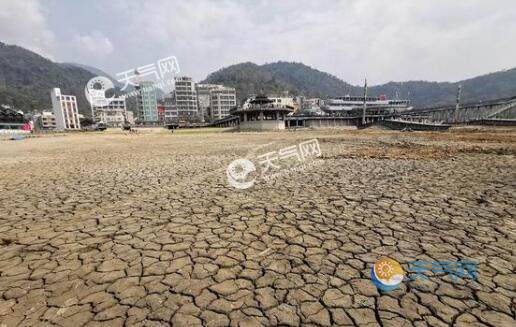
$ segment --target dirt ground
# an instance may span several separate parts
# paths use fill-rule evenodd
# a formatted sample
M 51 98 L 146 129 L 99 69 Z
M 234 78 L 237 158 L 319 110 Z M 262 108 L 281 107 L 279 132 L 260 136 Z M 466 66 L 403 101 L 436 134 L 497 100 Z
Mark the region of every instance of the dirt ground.
M 14 141 L 0 141 L 0 326 L 64 325 L 217 326 L 301 325 L 312 326 L 349 325 L 388 326 L 515 326 L 516 311 L 516 129 L 467 127 L 444 132 L 414 132 L 330 130 L 258 133 L 233 133 L 216 130 L 142 130 L 134 136 L 115 130 L 99 133 L 73 133 Z M 321 153 L 313 165 L 302 166 L 296 156 L 276 161 L 279 174 L 268 180 L 254 171 L 255 184 L 244 190 L 229 185 L 226 169 L 234 159 L 246 158 L 256 163 L 264 153 L 285 154 L 284 149 L 316 139 Z M 426 271 L 426 279 L 411 280 L 409 260 L 439 261 L 472 260 L 476 265 L 477 275 L 454 279 L 448 274 Z M 397 290 L 381 293 L 371 281 L 370 267 L 384 255 L 399 262 L 407 274 Z

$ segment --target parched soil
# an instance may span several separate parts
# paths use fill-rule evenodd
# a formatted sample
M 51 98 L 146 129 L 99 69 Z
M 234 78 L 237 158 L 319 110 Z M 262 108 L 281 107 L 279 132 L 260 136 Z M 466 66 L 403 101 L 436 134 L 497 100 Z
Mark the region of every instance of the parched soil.
M 516 129 L 469 128 L 442 133 L 332 130 L 265 133 L 242 133 L 142 131 L 134 136 L 120 132 L 84 133 L 0 142 L 0 326 L 99 326 L 253 326 L 266 325 L 315 326 L 348 325 L 389 326 L 514 326 L 516 314 Z M 227 182 L 226 167 L 237 158 L 256 160 L 257 156 L 289 147 L 316 138 L 322 148 L 319 163 L 268 181 L 258 178 L 249 189 L 236 189 Z M 453 279 L 449 274 L 426 272 L 427 279 L 410 279 L 408 261 L 447 261 L 470 260 L 477 264 L 477 277 Z M 370 279 L 370 267 L 384 255 L 400 262 L 407 276 L 398 289 L 380 293 Z M 296 160 L 286 161 L 279 169 L 292 169 Z

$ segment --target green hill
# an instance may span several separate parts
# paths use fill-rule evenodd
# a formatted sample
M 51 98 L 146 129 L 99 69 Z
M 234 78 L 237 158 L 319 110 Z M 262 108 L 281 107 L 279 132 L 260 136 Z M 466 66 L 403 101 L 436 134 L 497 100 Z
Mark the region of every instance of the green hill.
M 249 62 L 233 65 L 219 70 L 209 75 L 203 82 L 208 83 L 217 83 L 235 87 L 238 92 L 237 96 L 241 101 L 249 96 L 260 92 L 271 93 L 280 93 L 287 90 L 292 96 L 301 94 L 310 97 L 320 97 L 325 98 L 346 95 L 360 95 L 364 92 L 362 86 L 353 86 L 332 75 L 312 68 L 301 63 L 280 62 L 258 65 Z M 453 83 L 445 82 L 412 81 L 402 82 L 393 82 L 369 87 L 369 95 L 377 95 L 384 94 L 393 99 L 398 94 L 400 98 L 410 98 L 414 107 L 419 108 L 454 103 L 458 85 L 462 83 L 462 102 L 474 102 L 513 96 L 516 95 L 516 69 L 497 72 Z
M 35 110 L 39 111 L 51 108 L 50 90 L 55 87 L 61 88 L 62 93 L 74 95 L 77 97 L 79 112 L 89 114 L 90 108 L 84 94 L 84 87 L 89 79 L 95 75 L 85 69 L 69 65 L 63 65 L 55 63 L 35 53 L 20 47 L 13 45 L 7 45 L 0 42 L 0 103 L 12 105 L 17 109 L 25 111 L 31 111 Z

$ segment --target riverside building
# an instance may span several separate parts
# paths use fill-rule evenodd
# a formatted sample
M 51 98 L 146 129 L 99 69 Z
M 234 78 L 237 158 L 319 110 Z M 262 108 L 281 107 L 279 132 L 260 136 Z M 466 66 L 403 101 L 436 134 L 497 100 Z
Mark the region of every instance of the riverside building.
M 61 130 L 77 130 L 81 128 L 80 123 L 76 97 L 72 95 L 62 95 L 60 88 L 53 88 L 51 92 L 52 107 L 55 118 L 56 129 Z

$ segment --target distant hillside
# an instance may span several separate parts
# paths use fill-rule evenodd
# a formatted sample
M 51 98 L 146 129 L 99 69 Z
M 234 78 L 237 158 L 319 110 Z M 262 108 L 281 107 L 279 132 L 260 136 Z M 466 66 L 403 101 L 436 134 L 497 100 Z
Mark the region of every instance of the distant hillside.
M 95 76 L 104 76 L 110 79 L 113 83 L 115 87 L 115 94 L 118 96 L 131 92 L 135 90 L 134 86 L 128 85 L 124 91 L 119 91 L 123 88 L 124 84 L 117 81 L 114 77 L 107 73 L 97 68 L 90 66 L 82 64 L 74 63 L 59 63 L 60 66 L 65 67 L 77 67 L 85 70 L 90 72 Z M 137 110 L 137 105 L 135 97 L 127 97 L 126 100 L 126 108 L 136 114 Z M 164 95 L 163 91 L 157 88 L 157 95 L 158 99 L 162 98 Z M 88 110 L 85 114 L 90 115 L 89 108 L 89 104 L 86 105 Z
M 285 91 L 289 91 L 293 93 L 297 92 L 297 91 L 294 85 L 290 85 L 286 82 L 282 81 L 271 72 L 262 66 L 259 66 L 253 63 L 247 62 L 229 66 L 209 75 L 202 83 L 218 83 L 230 86 L 235 87 L 237 92 L 237 96 L 241 103 L 241 101 L 248 97 L 248 95 L 264 92 L 268 94 L 278 93 Z
M 445 82 L 410 81 L 401 83 L 399 82 L 390 82 L 386 84 L 375 86 L 370 89 L 372 94 L 385 94 L 391 97 L 397 92 L 403 97 L 409 97 L 412 101 L 413 105 L 417 108 L 450 104 L 455 104 L 458 85 L 462 85 L 461 103 L 478 102 L 500 98 L 516 96 L 516 68 L 511 69 L 483 75 L 453 83 Z
M 88 71 L 96 76 L 104 76 L 108 78 L 112 81 L 115 86 L 115 88 L 121 89 L 124 85 L 124 84 L 117 81 L 114 77 L 100 69 L 91 66 L 75 63 L 59 63 L 60 66 L 65 67 L 76 67 L 81 68 L 87 71 Z M 129 84 L 125 90 L 123 91 L 127 93 L 130 92 L 134 90 L 133 86 Z
M 59 63 L 60 66 L 65 67 L 76 67 L 81 68 L 87 71 L 88 71 L 96 76 L 103 76 L 107 77 L 113 81 L 114 83 L 118 83 L 114 78 L 105 72 L 100 69 L 90 66 L 82 64 L 76 63 L 71 63 L 67 62 L 65 63 Z
M 362 87 L 349 84 L 332 75 L 312 68 L 300 63 L 293 63 L 281 62 L 259 65 L 250 62 L 233 65 L 222 69 L 208 75 L 204 82 L 209 83 L 218 83 L 235 87 L 240 101 L 253 94 L 264 92 L 269 94 L 287 91 L 293 95 L 302 94 L 309 97 L 329 97 L 347 95 L 361 95 L 363 91 Z M 497 72 L 454 83 L 444 82 L 411 81 L 405 82 L 391 82 L 381 85 L 369 87 L 369 95 L 377 95 L 384 94 L 393 99 L 398 94 L 400 98 L 409 98 L 414 106 L 418 108 L 454 103 L 458 85 L 463 84 L 462 102 L 474 102 L 506 97 L 516 95 L 516 68 L 510 70 Z
M 12 105 L 17 109 L 26 111 L 51 109 L 50 89 L 54 87 L 60 87 L 64 94 L 71 94 L 77 97 L 79 112 L 88 114 L 90 112 L 89 105 L 84 94 L 84 87 L 88 80 L 95 75 L 85 69 L 68 65 L 63 65 L 55 63 L 37 54 L 23 48 L 17 46 L 4 44 L 0 42 L 0 103 Z
M 302 94 L 309 97 L 326 97 L 333 96 L 337 94 L 350 94 L 358 92 L 364 92 L 359 88 L 347 83 L 332 75 L 310 67 L 301 63 L 293 63 L 281 62 L 267 64 L 259 66 L 271 73 L 273 77 L 280 81 L 292 86 L 297 94 Z
M 303 64 L 282 62 L 263 65 L 259 65 L 249 62 L 234 65 L 224 68 L 209 75 L 202 83 L 207 83 L 222 84 L 236 88 L 238 98 L 241 102 L 251 95 L 260 93 L 273 94 L 279 94 L 287 91 L 292 95 L 303 94 L 309 96 L 323 96 L 328 95 L 341 94 L 350 86 L 332 75 L 313 69 Z

